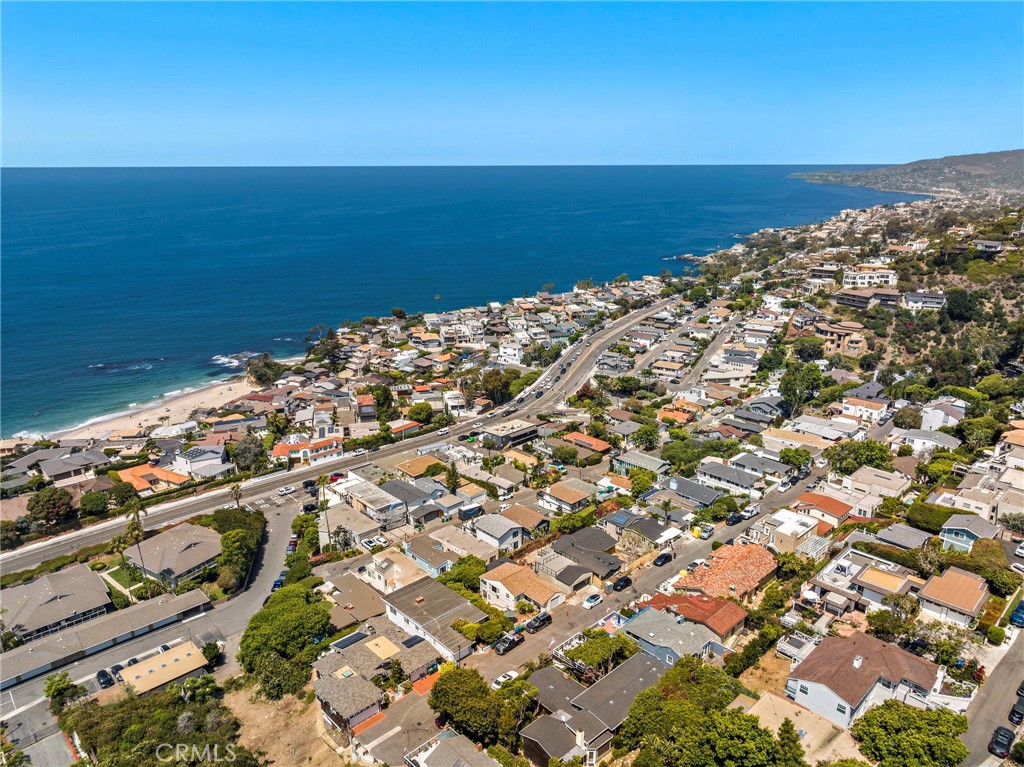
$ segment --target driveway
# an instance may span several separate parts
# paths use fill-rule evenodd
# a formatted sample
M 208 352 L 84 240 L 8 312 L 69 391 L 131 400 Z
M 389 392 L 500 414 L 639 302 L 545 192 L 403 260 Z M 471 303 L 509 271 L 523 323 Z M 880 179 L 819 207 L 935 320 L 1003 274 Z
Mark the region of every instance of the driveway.
M 1015 727 L 1007 720 L 1009 710 L 1016 698 L 1016 689 L 1024 680 L 1024 665 L 1020 662 L 1024 654 L 1024 630 L 1018 629 L 1009 649 L 997 667 L 989 670 L 987 680 L 968 709 L 969 729 L 961 738 L 970 751 L 970 755 L 963 763 L 963 767 L 977 767 L 1000 764 L 1000 760 L 988 754 L 987 745 L 996 727 L 1004 726 L 1018 731 L 1019 738 L 1021 727 Z

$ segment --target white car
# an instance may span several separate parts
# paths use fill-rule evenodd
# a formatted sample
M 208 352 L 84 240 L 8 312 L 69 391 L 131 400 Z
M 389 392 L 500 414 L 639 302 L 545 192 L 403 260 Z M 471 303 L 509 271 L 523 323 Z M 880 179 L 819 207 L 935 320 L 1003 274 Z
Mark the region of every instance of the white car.
M 602 594 L 593 594 L 585 599 L 582 605 L 583 609 L 589 610 L 601 604 L 604 600 Z
M 286 496 L 291 494 L 295 492 L 295 488 L 292 486 L 286 486 L 279 489 L 278 493 L 282 496 Z
M 491 685 L 491 689 L 497 690 L 501 687 L 503 683 L 516 679 L 520 676 L 519 672 L 512 670 L 502 674 L 493 681 Z
M 511 508 L 512 504 L 508 503 L 503 503 L 499 505 L 498 510 L 500 512 L 504 511 L 510 508 Z
M 352 453 L 353 456 L 359 456 L 366 455 L 368 451 L 364 448 L 360 448 L 355 450 Z
M 1017 548 L 1013 554 L 1017 557 L 1024 558 L 1024 543 L 1021 543 Z
M 1011 570 L 1017 573 L 1024 575 L 1024 564 L 1019 563 L 1015 563 L 1011 565 Z

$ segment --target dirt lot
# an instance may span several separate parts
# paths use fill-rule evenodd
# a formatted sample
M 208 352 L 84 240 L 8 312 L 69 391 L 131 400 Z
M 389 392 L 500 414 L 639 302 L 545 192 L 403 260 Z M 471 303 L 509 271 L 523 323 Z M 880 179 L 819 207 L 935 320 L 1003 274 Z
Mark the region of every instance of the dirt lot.
M 769 652 L 762 657 L 759 662 L 738 677 L 746 688 L 759 693 L 769 691 L 784 695 L 785 684 L 790 672 L 790 660 L 773 652 Z
M 240 744 L 250 749 L 263 751 L 271 764 L 281 767 L 296 767 L 309 764 L 341 767 L 347 763 L 318 736 L 315 723 L 320 711 L 315 701 L 309 704 L 291 695 L 279 701 L 253 700 L 251 690 L 240 690 L 225 695 L 225 702 L 242 723 L 239 739 Z

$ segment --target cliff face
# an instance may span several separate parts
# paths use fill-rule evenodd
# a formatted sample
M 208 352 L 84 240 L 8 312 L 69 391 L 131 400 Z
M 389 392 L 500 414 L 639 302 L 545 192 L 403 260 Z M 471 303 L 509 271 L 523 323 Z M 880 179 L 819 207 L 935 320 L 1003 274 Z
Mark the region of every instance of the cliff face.
M 918 161 L 906 164 L 861 171 L 837 171 L 829 170 L 794 175 L 810 182 L 872 187 L 886 190 L 913 193 L 959 193 L 963 194 L 988 193 L 1024 195 L 1024 149 L 956 156 Z

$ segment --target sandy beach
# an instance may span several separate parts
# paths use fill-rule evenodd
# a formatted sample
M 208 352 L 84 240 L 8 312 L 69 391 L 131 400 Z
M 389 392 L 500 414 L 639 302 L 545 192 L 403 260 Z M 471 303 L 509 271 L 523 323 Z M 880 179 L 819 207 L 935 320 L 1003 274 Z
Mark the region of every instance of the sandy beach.
M 187 420 L 192 411 L 198 408 L 219 407 L 257 388 L 240 377 L 235 380 L 216 384 L 149 403 L 138 409 L 95 419 L 91 422 L 72 429 L 48 434 L 51 439 L 101 439 L 113 432 L 162 425 L 160 418 L 167 416 L 167 425 Z

